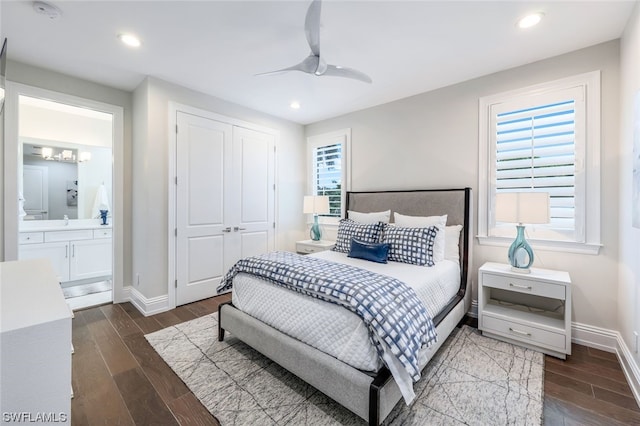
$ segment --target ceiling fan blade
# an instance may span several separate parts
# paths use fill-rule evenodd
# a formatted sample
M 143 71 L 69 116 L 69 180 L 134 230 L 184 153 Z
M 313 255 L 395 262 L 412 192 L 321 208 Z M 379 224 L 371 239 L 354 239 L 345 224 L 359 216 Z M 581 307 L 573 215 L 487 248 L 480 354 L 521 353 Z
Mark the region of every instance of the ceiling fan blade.
M 320 57 L 320 29 L 321 7 L 321 0 L 313 0 L 308 9 L 305 20 L 305 34 L 312 53 L 316 56 Z
M 360 71 L 350 68 L 343 67 L 339 67 L 334 65 L 328 65 L 326 71 L 321 75 L 327 75 L 332 76 L 349 78 L 358 80 L 367 83 L 372 83 L 372 79 L 367 75 Z
M 315 56 L 310 55 L 301 62 L 297 64 L 290 67 L 285 68 L 278 70 L 266 72 L 255 74 L 257 76 L 263 75 L 267 75 L 279 73 L 290 71 L 299 71 L 307 73 L 314 74 L 317 68 L 319 58 Z

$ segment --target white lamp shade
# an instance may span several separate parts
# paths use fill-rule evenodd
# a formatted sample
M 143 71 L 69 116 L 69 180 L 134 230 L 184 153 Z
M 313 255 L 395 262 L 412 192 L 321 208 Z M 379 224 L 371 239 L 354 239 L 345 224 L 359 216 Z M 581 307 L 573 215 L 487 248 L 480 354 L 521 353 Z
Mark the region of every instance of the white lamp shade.
M 305 196 L 304 199 L 303 209 L 303 213 L 308 214 L 324 214 L 329 213 L 329 196 Z
M 549 193 L 541 192 L 509 192 L 507 193 L 496 193 L 496 203 L 495 201 L 496 211 L 495 217 L 496 221 L 513 223 L 538 224 L 549 223 L 550 218 L 549 197 Z

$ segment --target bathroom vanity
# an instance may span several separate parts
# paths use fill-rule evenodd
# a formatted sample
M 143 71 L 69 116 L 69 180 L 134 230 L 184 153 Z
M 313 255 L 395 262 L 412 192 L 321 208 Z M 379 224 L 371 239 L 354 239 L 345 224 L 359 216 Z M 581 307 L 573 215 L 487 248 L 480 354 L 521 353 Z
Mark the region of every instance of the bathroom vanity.
M 48 258 L 52 262 L 56 275 L 61 283 L 112 276 L 112 260 L 113 254 L 112 245 L 112 225 L 100 225 L 100 220 L 96 219 L 67 221 L 61 220 L 37 221 L 26 221 L 21 223 L 19 235 L 19 259 L 27 259 Z

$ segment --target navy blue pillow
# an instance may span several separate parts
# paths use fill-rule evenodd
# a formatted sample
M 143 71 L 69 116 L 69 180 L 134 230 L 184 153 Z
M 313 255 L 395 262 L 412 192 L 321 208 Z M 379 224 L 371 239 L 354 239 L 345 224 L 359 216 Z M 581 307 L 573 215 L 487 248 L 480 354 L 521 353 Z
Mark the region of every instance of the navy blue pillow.
M 348 257 L 363 259 L 379 263 L 387 263 L 387 259 L 390 245 L 386 243 L 371 243 L 360 241 L 352 237 L 350 250 L 348 253 Z

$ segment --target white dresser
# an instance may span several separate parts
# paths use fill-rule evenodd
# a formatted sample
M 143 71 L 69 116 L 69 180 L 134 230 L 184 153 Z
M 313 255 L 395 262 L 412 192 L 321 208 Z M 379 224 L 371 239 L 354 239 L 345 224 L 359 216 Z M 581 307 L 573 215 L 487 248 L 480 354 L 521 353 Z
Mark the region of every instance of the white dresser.
M 71 361 L 72 339 L 71 326 L 72 314 L 65 300 L 50 261 L 46 259 L 0 262 L 0 403 L 1 423 L 70 424 L 71 404 Z
M 512 271 L 510 265 L 487 262 L 479 270 L 478 311 L 478 327 L 485 335 L 531 348 L 564 359 L 571 354 L 571 281 L 568 272 L 536 268 L 532 268 L 528 275 Z
M 55 272 L 60 282 L 75 281 L 112 275 L 112 226 L 89 225 L 79 226 L 37 227 L 37 223 L 35 227 L 25 227 L 20 229 L 19 238 L 19 259 L 28 259 L 47 258 L 51 260 Z

